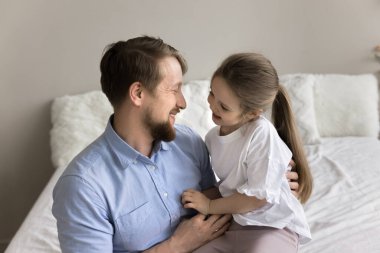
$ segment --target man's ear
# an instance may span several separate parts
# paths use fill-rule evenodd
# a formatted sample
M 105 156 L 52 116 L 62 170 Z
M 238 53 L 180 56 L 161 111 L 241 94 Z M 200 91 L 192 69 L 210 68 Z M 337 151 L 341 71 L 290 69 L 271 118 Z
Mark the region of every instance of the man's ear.
M 140 106 L 142 101 L 143 93 L 143 87 L 141 83 L 139 82 L 135 82 L 133 83 L 132 83 L 129 89 L 129 97 L 133 105 Z

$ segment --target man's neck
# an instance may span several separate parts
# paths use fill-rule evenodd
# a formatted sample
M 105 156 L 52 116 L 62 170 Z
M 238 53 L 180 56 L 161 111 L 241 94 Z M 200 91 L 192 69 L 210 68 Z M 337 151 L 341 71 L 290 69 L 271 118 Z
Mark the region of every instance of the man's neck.
M 113 119 L 113 127 L 115 131 L 119 136 L 121 138 L 130 146 L 137 151 L 145 156 L 150 157 L 153 147 L 154 141 L 149 131 L 142 125 L 140 120 L 135 117 L 133 117 L 131 113 L 115 112 Z

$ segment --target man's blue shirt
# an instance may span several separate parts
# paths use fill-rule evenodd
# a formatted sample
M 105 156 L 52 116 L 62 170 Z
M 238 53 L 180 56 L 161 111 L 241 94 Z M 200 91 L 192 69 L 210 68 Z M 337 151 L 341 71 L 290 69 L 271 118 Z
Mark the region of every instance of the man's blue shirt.
M 200 136 L 186 126 L 176 125 L 176 137 L 174 141 L 155 143 L 151 157 L 146 157 L 132 148 L 116 134 L 109 122 L 104 133 L 77 156 L 69 165 L 55 186 L 53 194 L 54 202 L 52 211 L 57 221 L 60 245 L 63 253 L 68 252 L 136 252 L 145 250 L 170 237 L 182 219 L 195 214 L 192 210 L 184 209 L 181 203 L 181 195 L 183 191 L 190 188 L 201 190 L 212 187 L 215 183 L 215 178 L 211 169 L 209 157 L 206 147 Z

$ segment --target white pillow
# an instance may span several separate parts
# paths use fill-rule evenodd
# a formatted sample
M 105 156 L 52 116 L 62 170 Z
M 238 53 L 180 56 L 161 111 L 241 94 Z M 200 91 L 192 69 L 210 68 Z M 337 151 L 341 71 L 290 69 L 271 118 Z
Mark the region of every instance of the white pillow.
M 57 98 L 53 101 L 51 112 L 52 128 L 50 132 L 50 142 L 52 154 L 52 160 L 53 164 L 56 168 L 65 166 L 81 151 L 101 134 L 103 133 L 109 118 L 113 111 L 112 107 L 108 100 L 102 91 L 98 90 L 78 95 L 65 96 Z
M 320 143 L 320 137 L 317 126 L 314 105 L 314 96 L 313 92 L 314 80 L 314 76 L 309 74 L 289 74 L 280 76 L 280 82 L 287 90 L 291 100 L 291 104 L 292 108 L 302 141 L 305 144 L 311 145 Z
M 207 99 L 210 89 L 210 80 L 195 80 L 187 82 L 183 85 L 182 90 L 187 103 L 187 107 L 178 114 L 176 118 L 176 123 L 186 125 L 192 128 L 199 134 L 204 138 L 206 134 L 211 128 L 215 126 L 214 122 L 212 120 L 212 113 L 210 109 L 208 104 Z
M 315 117 L 313 101 L 313 88 L 314 80 L 312 75 L 295 74 L 293 75 L 280 76 L 280 81 L 287 89 L 292 102 L 292 108 L 295 114 L 296 120 L 304 144 L 316 144 L 320 143 L 320 139 L 315 120 Z M 183 92 L 187 102 L 187 108 L 180 113 L 177 117 L 176 123 L 184 124 L 196 130 L 202 137 L 215 125 L 212 120 L 207 98 L 210 88 L 210 80 L 197 80 L 187 82 L 183 87 Z
M 52 156 L 52 162 L 55 167 L 65 167 L 75 156 L 100 135 L 102 134 L 108 121 L 109 117 L 113 111 L 112 107 L 108 100 L 102 91 L 97 90 L 77 95 L 67 95 L 54 99 L 51 110 L 52 128 L 50 132 L 50 141 Z M 193 81 L 185 84 L 183 88 L 183 92 L 187 102 L 187 108 L 177 115 L 176 123 L 183 124 L 193 128 L 199 134 L 204 137 L 208 130 L 214 126 L 211 116 L 211 111 L 208 106 L 207 99 L 210 82 L 206 80 L 202 81 Z
M 99 136 L 103 133 L 109 118 L 113 111 L 112 107 L 105 95 L 102 91 L 97 90 L 76 95 L 67 95 L 54 99 L 51 110 L 52 128 L 50 132 L 50 141 L 52 156 L 52 162 L 55 167 L 64 167 L 82 150 Z M 214 126 L 211 116 L 211 111 L 208 106 L 207 98 L 209 91 L 210 82 L 207 79 L 202 81 L 194 81 L 186 83 L 183 88 L 183 92 L 187 102 L 187 108 L 177 115 L 176 119 L 176 123 L 183 124 L 193 128 L 199 134 L 204 137 L 208 130 Z
M 358 136 L 378 137 L 379 129 L 379 123 L 378 98 L 379 100 L 377 79 L 372 74 L 356 75 L 347 75 L 329 74 L 327 75 L 315 75 L 315 87 L 314 85 L 316 115 L 319 133 L 323 137 Z

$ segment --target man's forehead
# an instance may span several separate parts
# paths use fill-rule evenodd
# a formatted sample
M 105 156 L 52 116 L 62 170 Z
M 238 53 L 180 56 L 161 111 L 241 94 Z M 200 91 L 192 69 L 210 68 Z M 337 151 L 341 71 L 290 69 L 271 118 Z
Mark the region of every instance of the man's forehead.
M 182 70 L 180 64 L 176 58 L 174 57 L 165 57 L 159 61 L 160 71 L 160 73 L 163 81 L 164 80 L 172 85 L 181 85 L 183 80 Z
M 164 71 L 176 70 L 180 69 L 182 74 L 182 69 L 180 64 L 176 57 L 171 56 L 167 56 L 159 60 L 158 62 L 161 70 Z

